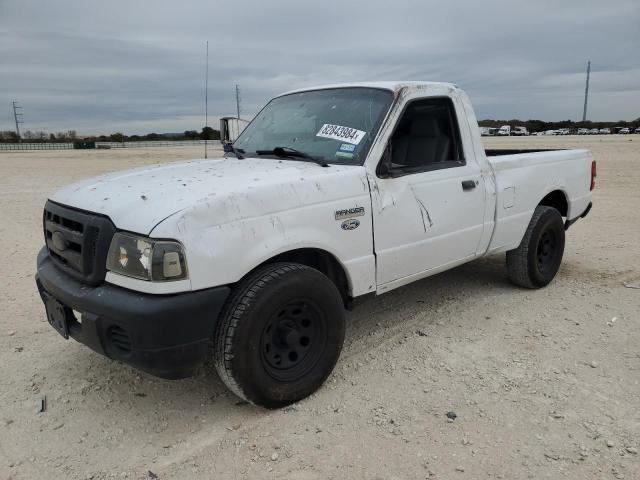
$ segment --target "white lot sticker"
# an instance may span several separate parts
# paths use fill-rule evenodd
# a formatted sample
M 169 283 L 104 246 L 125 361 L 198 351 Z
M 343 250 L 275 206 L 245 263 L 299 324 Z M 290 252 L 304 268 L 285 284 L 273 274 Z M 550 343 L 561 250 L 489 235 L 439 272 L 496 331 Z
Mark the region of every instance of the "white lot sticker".
M 318 137 L 329 138 L 353 144 L 358 145 L 367 132 L 348 127 L 330 124 L 324 124 L 316 135 Z

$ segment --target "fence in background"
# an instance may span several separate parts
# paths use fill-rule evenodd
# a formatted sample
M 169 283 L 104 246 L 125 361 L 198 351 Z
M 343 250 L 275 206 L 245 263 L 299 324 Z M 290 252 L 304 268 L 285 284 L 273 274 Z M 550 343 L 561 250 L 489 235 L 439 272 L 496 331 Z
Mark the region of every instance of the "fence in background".
M 74 148 L 73 143 L 0 143 L 0 151 L 7 150 L 65 150 Z
M 143 148 L 166 147 L 183 147 L 204 145 L 205 141 L 203 140 L 188 140 L 186 141 L 146 141 L 124 142 L 96 142 L 96 148 Z M 213 146 L 220 145 L 219 140 L 209 140 L 208 145 Z
M 155 148 L 204 146 L 205 140 L 190 140 L 185 141 L 148 141 L 126 142 L 95 142 L 95 148 L 101 149 L 120 148 Z M 74 143 L 0 143 L 0 151 L 7 150 L 59 150 L 74 149 Z M 219 140 L 210 140 L 206 142 L 213 148 L 221 146 Z

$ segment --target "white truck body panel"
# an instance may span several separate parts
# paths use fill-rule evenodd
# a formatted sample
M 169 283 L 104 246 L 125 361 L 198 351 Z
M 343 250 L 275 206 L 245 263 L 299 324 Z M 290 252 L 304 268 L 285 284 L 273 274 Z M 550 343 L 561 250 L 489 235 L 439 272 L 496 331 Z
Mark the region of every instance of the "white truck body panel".
M 373 255 L 371 218 L 361 218 L 359 228 L 346 232 L 334 218 L 334 211 L 363 206 L 369 211 L 370 199 L 365 169 L 360 166 L 335 165 L 325 169 L 315 164 L 289 160 L 220 158 L 212 160 L 199 160 L 147 167 L 103 176 L 74 184 L 59 191 L 50 198 L 55 202 L 108 216 L 119 229 L 156 237 L 179 240 L 185 248 L 190 277 L 190 281 L 153 283 L 109 273 L 108 281 L 122 286 L 149 293 L 173 293 L 176 288 L 196 290 L 237 281 L 255 266 L 280 253 L 297 248 L 320 248 L 334 255 L 344 265 L 354 292 L 359 295 L 375 289 L 375 263 Z
M 459 90 L 455 86 L 446 84 L 433 84 L 419 88 L 406 89 L 401 100 L 394 106 L 366 163 L 372 188 L 373 221 L 374 225 L 377 263 L 377 291 L 381 293 L 411 282 L 439 268 L 472 259 L 484 249 L 487 238 L 483 236 L 485 225 L 486 183 L 483 179 L 483 168 L 474 159 L 478 145 L 474 145 L 473 139 L 479 137 L 475 118 L 460 121 L 460 132 L 463 150 L 469 159 L 463 167 L 423 172 L 396 178 L 379 179 L 375 173 L 376 166 L 384 148 L 393 132 L 393 128 L 407 103 L 428 96 L 440 97 L 449 96 L 454 100 L 454 108 L 459 119 L 467 118 L 466 95 L 456 95 Z M 462 192 L 461 180 L 476 180 L 477 188 L 470 192 Z M 484 175 L 489 173 L 486 163 Z
M 569 207 L 568 220 L 583 214 L 590 201 L 590 154 L 586 149 L 486 157 L 473 109 L 467 95 L 453 84 L 416 82 L 374 82 L 322 87 L 297 91 L 359 86 L 393 90 L 395 99 L 362 166 L 332 164 L 328 169 L 309 162 L 263 158 L 197 160 L 143 168 L 106 175 L 63 188 L 51 197 L 54 202 L 109 216 L 117 228 L 159 239 L 176 239 L 184 245 L 190 279 L 176 282 L 153 283 L 108 272 L 107 281 L 133 290 L 162 294 L 201 289 L 235 283 L 254 268 L 281 253 L 303 248 L 320 249 L 332 255 L 344 269 L 351 297 L 374 292 L 382 293 L 488 253 L 512 249 L 518 245 L 536 206 L 547 193 L 558 190 L 565 194 Z M 453 99 L 466 164 L 461 167 L 422 172 L 395 178 L 379 178 L 375 170 L 407 102 L 425 97 L 447 97 Z M 334 212 L 364 207 L 357 229 L 345 230 Z M 467 179 L 476 182 L 473 190 L 464 192 L 459 184 Z
M 488 253 L 510 250 L 518 246 L 537 205 L 548 193 L 558 190 L 563 192 L 567 198 L 569 209 L 567 219 L 573 219 L 583 213 L 591 200 L 591 193 L 587 187 L 590 183 L 591 153 L 587 150 L 566 150 L 508 155 L 488 158 L 495 172 L 497 197 L 496 224 Z

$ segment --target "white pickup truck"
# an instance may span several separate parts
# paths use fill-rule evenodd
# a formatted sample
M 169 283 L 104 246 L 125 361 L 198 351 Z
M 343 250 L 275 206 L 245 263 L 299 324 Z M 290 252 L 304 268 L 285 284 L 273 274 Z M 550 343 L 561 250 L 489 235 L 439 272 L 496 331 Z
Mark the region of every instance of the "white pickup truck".
M 529 288 L 543 287 L 553 279 L 562 261 L 566 228 L 589 212 L 596 171 L 589 150 L 484 150 L 468 96 L 454 84 L 419 82 L 376 82 L 311 88 L 289 92 L 271 100 L 236 140 L 225 158 L 186 161 L 114 173 L 76 183 L 51 195 L 44 208 L 43 222 L 45 246 L 38 255 L 36 281 L 51 325 L 66 338 L 71 337 L 102 354 L 167 379 L 189 376 L 199 364 L 211 358 L 227 387 L 249 402 L 274 409 L 298 400 L 316 391 L 333 369 L 343 344 L 346 308 L 369 295 L 378 295 L 485 255 L 506 252 L 507 273 L 516 285 Z

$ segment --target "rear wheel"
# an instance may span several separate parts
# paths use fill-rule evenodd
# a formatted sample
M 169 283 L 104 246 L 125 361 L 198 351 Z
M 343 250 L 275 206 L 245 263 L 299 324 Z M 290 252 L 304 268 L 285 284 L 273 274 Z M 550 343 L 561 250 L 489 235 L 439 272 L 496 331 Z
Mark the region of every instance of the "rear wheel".
M 535 211 L 519 247 L 506 253 L 508 273 L 511 281 L 520 286 L 527 288 L 539 288 L 547 285 L 555 276 L 560 266 L 563 256 L 565 240 L 565 230 L 561 214 L 554 207 L 538 206 Z
M 214 363 L 221 379 L 236 395 L 254 404 L 270 408 L 277 408 L 297 401 L 309 395 L 319 388 L 331 372 L 339 356 L 344 338 L 344 310 L 341 297 L 334 283 L 319 271 L 304 265 L 293 263 L 276 263 L 262 267 L 242 281 L 236 288 L 225 308 L 214 336 Z

